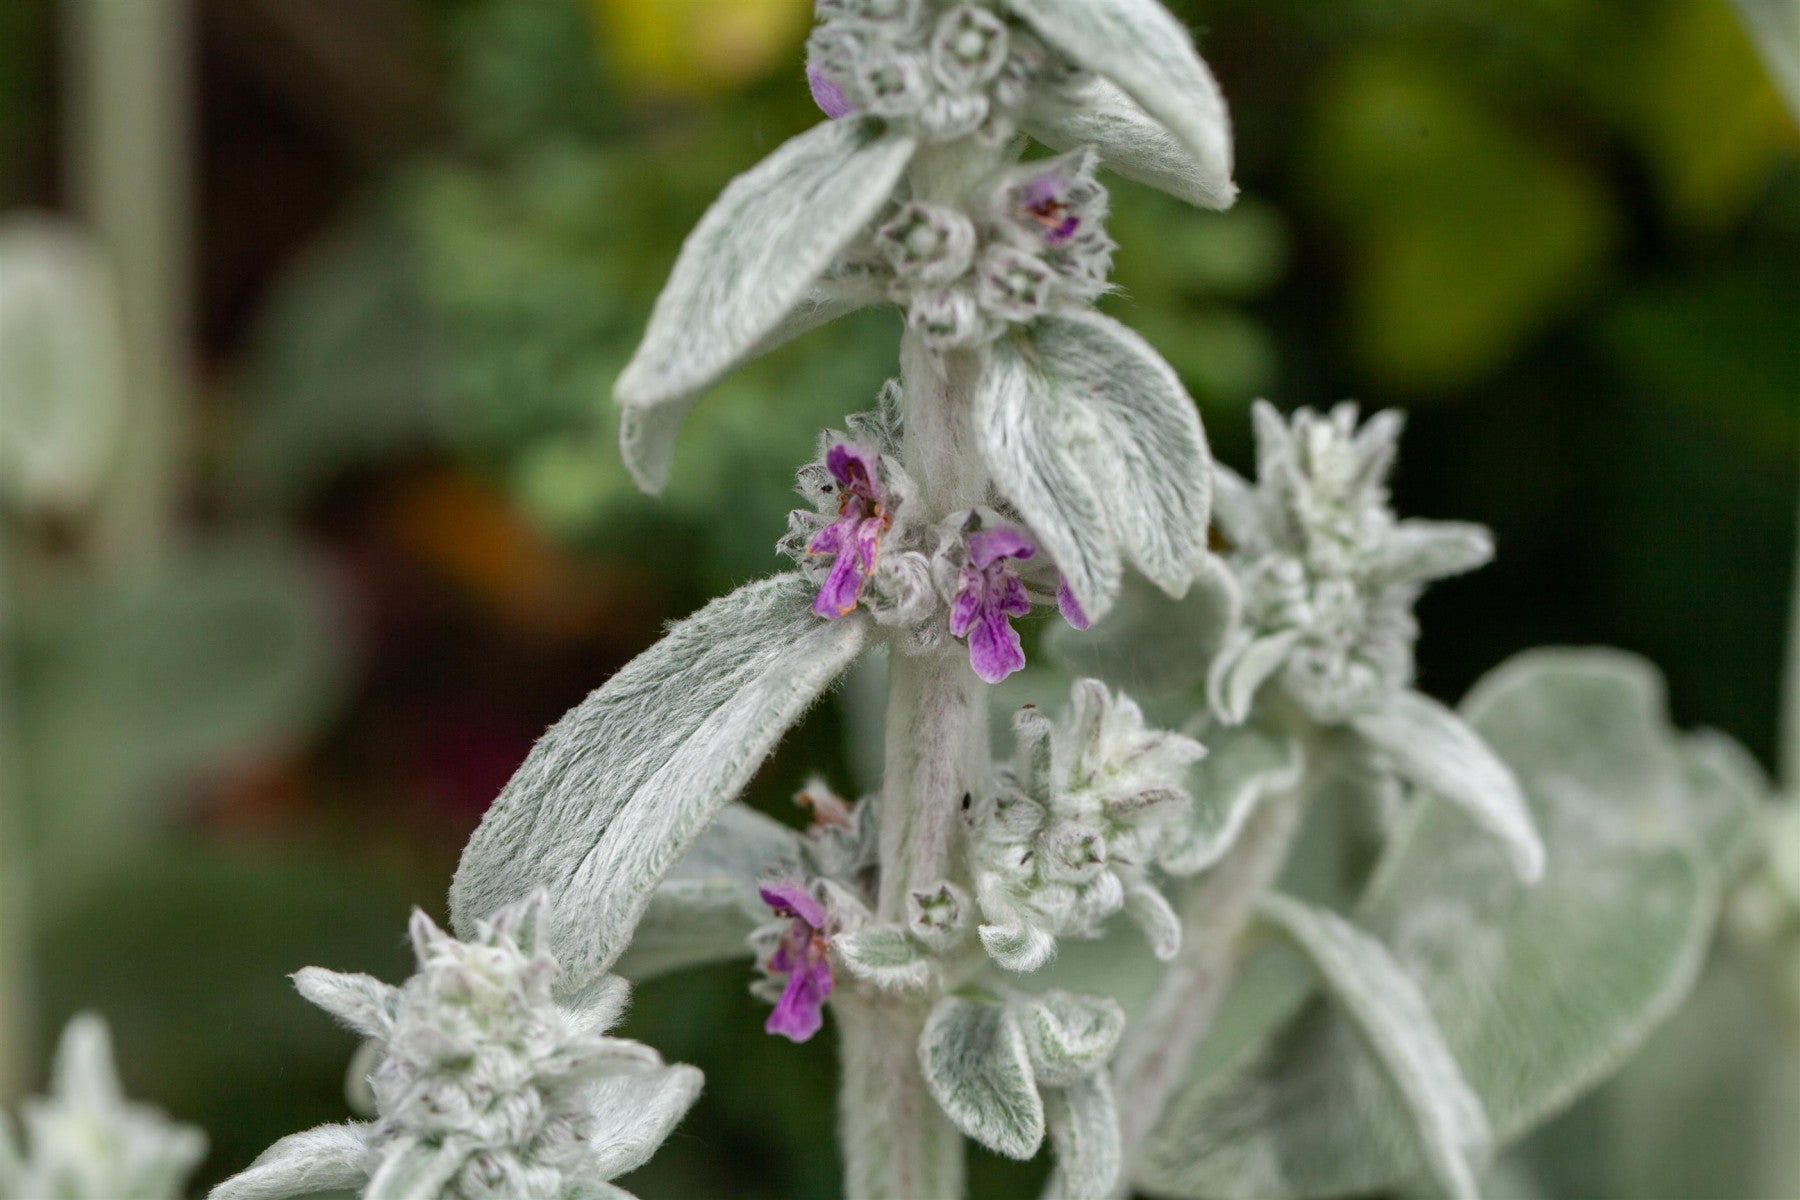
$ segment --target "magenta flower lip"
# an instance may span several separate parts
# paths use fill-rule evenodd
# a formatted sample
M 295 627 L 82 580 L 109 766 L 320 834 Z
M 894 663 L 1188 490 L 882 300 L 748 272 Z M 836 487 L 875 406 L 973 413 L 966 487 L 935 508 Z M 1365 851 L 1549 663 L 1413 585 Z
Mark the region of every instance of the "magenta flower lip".
M 1021 579 L 1008 562 L 1029 560 L 1036 554 L 1036 546 L 1021 532 L 1004 526 L 974 532 L 966 537 L 966 558 L 951 605 L 949 621 L 951 634 L 968 642 L 971 666 L 981 680 L 995 684 L 1026 665 L 1021 643 L 1008 618 L 1028 614 L 1031 606 Z
M 816 104 L 829 119 L 836 120 L 852 114 L 855 110 L 840 87 L 811 65 L 806 68 L 806 76 L 810 92 Z
M 881 539 L 893 524 L 876 477 L 877 457 L 844 441 L 832 445 L 826 454 L 826 466 L 838 484 L 839 517 L 813 536 L 806 548 L 809 554 L 834 554 L 832 568 L 814 601 L 813 612 L 829 621 L 841 618 L 856 608 L 864 587 L 878 560 Z
M 827 911 L 803 884 L 796 882 L 779 882 L 759 886 L 760 898 L 774 910 L 776 916 L 791 920 L 767 964 L 769 971 L 787 976 L 786 986 L 765 1024 L 765 1031 L 800 1043 L 809 1040 L 823 1025 L 823 1006 L 834 986 L 828 958 Z

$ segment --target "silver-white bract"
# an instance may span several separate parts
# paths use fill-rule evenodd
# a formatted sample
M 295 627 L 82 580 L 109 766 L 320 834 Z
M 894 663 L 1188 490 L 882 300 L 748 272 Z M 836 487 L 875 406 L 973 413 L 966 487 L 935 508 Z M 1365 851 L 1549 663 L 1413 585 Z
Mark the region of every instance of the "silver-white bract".
M 22 1147 L 14 1144 L 2 1113 L 0 1117 L 0 1195 L 12 1200 L 174 1200 L 206 1152 L 207 1140 L 199 1130 L 172 1121 L 155 1109 L 125 1100 L 114 1066 L 110 1036 L 104 1022 L 95 1015 L 79 1015 L 66 1026 L 55 1057 L 50 1096 L 26 1100 L 21 1108 L 27 1143 Z
M 985 923 L 978 930 L 983 944 L 998 964 L 1014 971 L 1035 971 L 1052 957 L 1058 936 L 1097 937 L 1103 920 L 1122 909 L 1143 929 L 1158 957 L 1169 958 L 1179 945 L 1179 922 L 1150 878 L 1150 869 L 1183 830 L 1192 800 L 1185 788 L 1186 770 L 1205 753 L 1201 745 L 1182 735 L 1148 728 L 1136 704 L 1092 679 L 1075 684 L 1070 717 L 1059 727 L 1034 708 L 1023 709 L 1015 719 L 1016 761 L 970 812 L 970 868 Z
M 625 1195 L 606 1182 L 645 1163 L 697 1098 L 702 1078 L 694 1067 L 665 1065 L 655 1051 L 639 1043 L 603 1036 L 623 1011 L 627 986 L 610 976 L 563 1004 L 551 997 L 560 969 L 541 943 L 547 899 L 540 893 L 479 923 L 469 941 L 457 941 L 416 911 L 409 927 L 420 970 L 398 988 L 365 976 L 308 968 L 294 976 L 300 992 L 379 1047 L 370 1081 L 378 1111 L 375 1121 L 317 1128 L 279 1141 L 243 1172 L 215 1188 L 211 1200 L 274 1200 L 330 1189 L 358 1189 L 365 1200 L 485 1200 L 529 1196 L 552 1200 Z
M 1425 582 L 1479 567 L 1493 556 L 1490 536 L 1477 525 L 1396 518 L 1388 504 L 1386 480 L 1396 455 L 1402 418 L 1390 410 L 1359 424 L 1357 407 L 1347 402 L 1322 415 L 1303 408 L 1288 422 L 1267 402 L 1258 402 L 1253 411 L 1259 474 L 1254 486 L 1221 467 L 1215 499 L 1218 526 L 1232 548 L 1227 556 L 1244 594 L 1244 627 L 1214 663 L 1210 685 L 1213 704 L 1227 721 L 1242 721 L 1261 686 L 1273 678 L 1315 721 L 1342 723 L 1411 684 L 1417 627 L 1411 609 Z

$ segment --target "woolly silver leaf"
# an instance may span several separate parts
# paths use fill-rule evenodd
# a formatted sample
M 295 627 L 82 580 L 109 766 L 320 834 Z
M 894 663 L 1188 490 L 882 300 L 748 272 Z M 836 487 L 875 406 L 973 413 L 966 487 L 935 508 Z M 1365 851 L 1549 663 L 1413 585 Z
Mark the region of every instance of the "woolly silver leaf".
M 1113 1194 L 1122 1168 L 1122 1150 L 1118 1113 L 1109 1075 L 1103 1071 L 1088 1075 L 1064 1088 L 1046 1088 L 1043 1093 L 1047 1129 L 1056 1163 L 1042 1196 L 1044 1200 L 1100 1200 Z
M 1183 595 L 1206 557 L 1205 533 L 1210 513 L 1212 462 L 1197 410 L 1170 367 L 1136 334 L 1099 313 L 1068 311 L 1047 316 L 1034 323 L 1021 339 L 1003 339 L 994 349 L 991 368 L 976 397 L 978 434 L 994 481 L 1048 547 L 1089 618 L 1097 620 L 1110 608 L 1118 587 L 1120 553 L 1128 553 L 1145 575 L 1171 596 Z
M 919 1056 L 927 1086 L 950 1121 L 966 1135 L 995 1152 L 1023 1161 L 1034 1156 L 1046 1132 L 1044 1111 L 1031 1066 L 1025 1037 L 1010 1009 L 997 1001 L 951 994 L 940 1000 L 927 1019 L 919 1044 Z
M 1233 150 L 1231 129 L 1225 101 L 1208 67 L 1199 56 L 1187 31 L 1157 0 L 1006 0 L 1007 6 L 1026 19 L 1043 39 L 1082 67 L 1109 78 L 1180 141 L 1199 168 L 1194 185 L 1204 190 L 1201 202 L 1216 208 L 1228 208 L 1238 193 L 1232 178 Z
M 322 1192 L 359 1189 L 367 1180 L 367 1126 L 359 1124 L 324 1125 L 283 1138 L 264 1151 L 247 1169 L 216 1187 L 209 1195 L 209 1200 L 280 1200 Z
M 1399 774 L 1464 809 L 1478 825 L 1501 841 L 1521 879 L 1531 883 L 1543 875 L 1545 852 L 1524 797 L 1511 771 L 1456 714 L 1430 698 L 1409 690 L 1394 694 L 1379 709 L 1353 718 L 1351 725 L 1391 762 Z
M 1127 178 L 1161 190 L 1191 204 L 1211 208 L 1227 207 L 1234 190 L 1228 167 L 1224 174 L 1200 159 L 1110 80 L 1093 76 L 1075 95 L 1045 97 L 1034 106 L 1024 126 L 1035 139 L 1061 152 L 1089 145 L 1098 151 L 1106 166 Z
M 1291 939 L 1317 969 L 1332 999 L 1361 1032 L 1374 1058 L 1389 1077 L 1414 1122 L 1419 1144 L 1436 1182 L 1452 1200 L 1479 1200 L 1476 1173 L 1491 1149 L 1492 1137 L 1483 1107 L 1466 1082 L 1416 984 L 1379 941 L 1333 913 L 1278 895 L 1269 895 L 1258 908 L 1265 921 Z
M 660 880 L 749 779 L 783 734 L 850 663 L 865 641 L 866 621 L 857 615 L 827 622 L 810 613 L 811 588 L 799 575 L 787 574 L 746 586 L 672 627 L 667 637 L 630 663 L 550 729 L 503 791 L 466 847 L 449 895 L 456 929 L 471 930 L 475 920 L 542 887 L 550 893 L 550 946 L 574 985 L 606 970 L 621 953 Z
M 881 123 L 864 117 L 824 122 L 790 140 L 727 187 L 687 239 L 655 308 L 643 341 L 615 386 L 615 397 L 628 413 L 621 432 L 622 453 L 639 484 L 654 492 L 666 482 L 673 430 L 695 393 L 759 347 L 808 294 L 844 247 L 868 224 L 887 201 L 916 148 L 912 138 L 882 131 Z

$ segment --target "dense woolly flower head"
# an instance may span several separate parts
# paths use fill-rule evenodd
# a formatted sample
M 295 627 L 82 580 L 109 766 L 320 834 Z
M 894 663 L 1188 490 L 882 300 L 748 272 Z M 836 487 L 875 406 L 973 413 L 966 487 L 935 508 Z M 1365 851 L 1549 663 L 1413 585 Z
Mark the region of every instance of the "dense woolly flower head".
M 566 1004 L 551 993 L 561 974 L 541 935 L 546 899 L 542 892 L 477 924 L 473 937 L 459 942 L 416 911 L 409 926 L 419 971 L 397 989 L 368 977 L 307 968 L 294 976 L 301 993 L 376 1043 L 376 1064 L 369 1078 L 378 1118 L 369 1126 L 344 1126 L 370 1179 L 389 1171 L 427 1171 L 437 1183 L 430 1194 L 456 1200 L 558 1195 L 570 1182 L 608 1179 L 643 1160 L 690 1104 L 699 1087 L 699 1074 L 687 1067 L 666 1067 L 649 1047 L 602 1036 L 624 1005 L 624 982 L 607 978 Z M 305 1182 L 316 1144 L 301 1134 L 274 1147 L 248 1172 L 220 1188 L 219 1196 L 277 1194 L 258 1175 Z
M 928 345 L 940 350 L 989 342 L 1009 328 L 1061 308 L 1084 306 L 1108 291 L 1114 244 L 1104 229 L 1109 194 L 1096 178 L 1096 156 L 1085 149 L 1058 156 L 1009 166 L 986 180 L 967 201 L 967 209 L 915 200 L 898 203 L 874 228 L 856 266 L 861 272 L 886 279 L 888 295 L 905 311 L 908 324 Z
M 1020 711 L 1014 722 L 1017 746 L 1013 766 L 999 774 L 994 790 L 971 805 L 969 841 L 977 898 L 987 922 L 980 935 L 995 960 L 1013 969 L 1033 970 L 1053 953 L 1055 937 L 1096 937 L 1101 922 L 1124 907 L 1143 925 L 1159 953 L 1172 953 L 1172 915 L 1147 875 L 1176 832 L 1180 815 L 1193 802 L 1186 788 L 1187 769 L 1205 753 L 1198 743 L 1182 735 L 1148 727 L 1137 704 L 1093 679 L 1076 683 L 1069 718 L 1057 725 L 1032 706 Z
M 1253 486 L 1221 467 L 1215 503 L 1218 526 L 1230 545 L 1226 558 L 1244 594 L 1244 626 L 1219 655 L 1211 680 L 1214 707 L 1229 720 L 1242 720 L 1262 683 L 1277 678 L 1288 696 L 1316 721 L 1338 724 L 1410 684 L 1418 629 L 1411 611 L 1425 582 L 1478 567 L 1492 556 L 1487 531 L 1467 524 L 1397 519 L 1389 506 L 1387 479 L 1395 459 L 1402 418 L 1386 411 L 1360 423 L 1357 405 L 1344 402 L 1323 415 L 1303 408 L 1287 421 L 1269 404 L 1259 401 L 1253 411 L 1258 451 L 1258 478 Z
M 47 1098 L 25 1100 L 22 1111 L 28 1143 L 24 1153 L 12 1146 L 4 1118 L 0 1115 L 0 1196 L 27 1200 L 171 1200 L 183 1192 L 186 1179 L 206 1153 L 206 1138 L 196 1129 L 173 1122 L 154 1108 L 126 1101 L 114 1068 L 110 1036 L 104 1022 L 92 1015 L 75 1016 L 64 1031 L 55 1056 L 51 1093 Z
M 1035 91 L 1068 91 L 1081 74 L 1018 22 L 988 3 L 943 3 L 938 0 L 816 0 L 817 25 L 808 43 L 808 78 L 820 107 L 834 119 L 857 111 L 883 118 L 911 134 L 938 143 L 975 135 L 996 143 L 1011 137 L 1022 109 Z

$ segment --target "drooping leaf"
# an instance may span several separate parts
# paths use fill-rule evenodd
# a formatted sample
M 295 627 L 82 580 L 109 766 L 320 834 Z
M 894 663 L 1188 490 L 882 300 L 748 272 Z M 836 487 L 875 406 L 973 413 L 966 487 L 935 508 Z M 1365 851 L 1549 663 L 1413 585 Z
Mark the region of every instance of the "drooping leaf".
M 1111 80 L 1179 140 L 1200 170 L 1190 184 L 1209 207 L 1227 208 L 1234 200 L 1232 131 L 1223 96 L 1187 31 L 1158 0 L 1006 0 L 1045 40 L 1080 65 Z
M 550 729 L 503 791 L 466 847 L 450 893 L 455 928 L 466 934 L 473 922 L 544 887 L 550 893 L 549 941 L 571 987 L 608 968 L 624 949 L 657 884 L 745 784 L 782 735 L 857 655 L 866 635 L 860 615 L 828 623 L 810 613 L 811 587 L 792 573 L 746 586 L 672 627 L 666 638 L 631 662 Z
M 1418 803 L 1396 837 L 1357 911 L 1357 924 L 1381 941 L 1416 984 L 1501 1144 L 1516 1139 L 1616 1070 L 1680 1002 L 1695 977 L 1718 906 L 1719 878 L 1684 761 L 1698 743 L 1669 730 L 1654 669 L 1631 656 L 1609 651 L 1555 650 L 1522 654 L 1490 674 L 1463 704 L 1464 719 L 1518 779 L 1549 852 L 1542 880 L 1526 886 L 1501 844 L 1481 831 L 1462 808 L 1433 799 Z M 1370 1193 L 1425 1170 L 1404 1110 L 1349 1026 L 1316 1004 L 1224 1073 L 1188 1084 L 1158 1131 L 1139 1181 L 1155 1195 L 1273 1199 Z
M 674 431 L 697 392 L 757 348 L 801 303 L 841 250 L 887 202 L 915 147 L 912 138 L 882 131 L 881 123 L 867 117 L 824 122 L 792 139 L 729 185 L 686 240 L 637 352 L 616 383 L 615 396 L 627 412 L 620 443 L 628 467 L 644 490 L 656 492 L 668 481 Z
M 1267 796 L 1298 784 L 1305 763 L 1301 747 L 1294 738 L 1251 724 L 1233 727 L 1209 727 L 1199 738 L 1208 748 L 1208 754 L 1190 770 L 1194 803 L 1185 815 L 1187 822 L 1161 858 L 1161 865 L 1173 875 L 1193 875 L 1211 866 L 1229 850 L 1257 805 Z
M 1097 1071 L 1064 1088 L 1046 1088 L 1043 1095 L 1047 1128 L 1056 1162 L 1042 1200 L 1100 1200 L 1113 1194 L 1123 1162 L 1118 1114 L 1110 1078 L 1105 1071 Z
M 678 969 L 751 955 L 746 939 L 757 926 L 770 919 L 770 912 L 757 893 L 758 882 L 768 878 L 792 878 L 800 872 L 797 834 L 775 820 L 737 803 L 726 807 L 655 890 L 616 966 L 619 973 L 637 982 Z
M 996 1000 L 950 994 L 939 1001 L 928 1018 L 919 1043 L 920 1060 L 927 1086 L 948 1118 L 964 1134 L 996 1152 L 1017 1159 L 1030 1159 L 1045 1136 L 1045 1111 L 1034 1078 L 1025 1036 L 1009 1007 Z
M 1467 1084 L 1415 982 L 1378 941 L 1334 913 L 1273 894 L 1260 905 L 1260 916 L 1291 938 L 1320 973 L 1330 998 L 1360 1033 L 1374 1059 L 1388 1077 L 1413 1122 L 1419 1145 L 1435 1180 L 1449 1196 L 1462 1200 L 1478 1197 L 1477 1170 L 1489 1151 L 1491 1137 L 1482 1105 Z
M 1045 544 L 1089 618 L 1099 620 L 1109 609 L 1118 588 L 1121 555 L 1128 553 L 1146 576 L 1172 596 L 1182 596 L 1206 557 L 1205 534 L 1210 510 L 1211 460 L 1197 411 L 1172 371 L 1140 337 L 1110 319 L 1093 313 L 1063 313 L 1039 319 L 1020 336 L 997 342 L 977 392 L 975 421 L 982 452 L 997 486 Z
M 1233 577 L 1220 561 L 1208 555 L 1185 596 L 1175 599 L 1143 582 L 1128 579 L 1123 583 L 1117 603 L 1107 617 L 1083 632 L 1063 623 L 1052 626 L 1046 637 L 1047 650 L 1060 668 L 1072 675 L 1098 677 L 1138 697 L 1172 696 L 1205 681 L 1211 664 L 1236 620 L 1242 600 Z
M 342 1189 L 358 1189 L 368 1180 L 367 1157 L 367 1127 L 360 1124 L 323 1125 L 282 1139 L 267 1149 L 248 1168 L 216 1186 L 209 1194 L 209 1200 L 282 1200 Z
M 1477 824 L 1502 842 L 1522 879 L 1533 882 L 1543 873 L 1544 849 L 1514 775 L 1457 715 L 1435 701 L 1409 689 L 1395 694 L 1381 708 L 1353 719 L 1352 726 L 1393 763 L 1398 773 L 1435 795 L 1462 807 Z
M 1056 150 L 1067 152 L 1086 145 L 1096 149 L 1107 166 L 1125 177 L 1156 188 L 1194 205 L 1218 209 L 1229 203 L 1233 187 L 1229 175 L 1229 163 L 1223 176 L 1213 166 L 1199 159 L 1164 126 L 1109 80 L 1095 76 L 1076 98 L 1040 102 L 1026 118 L 1026 129 L 1033 137 Z

